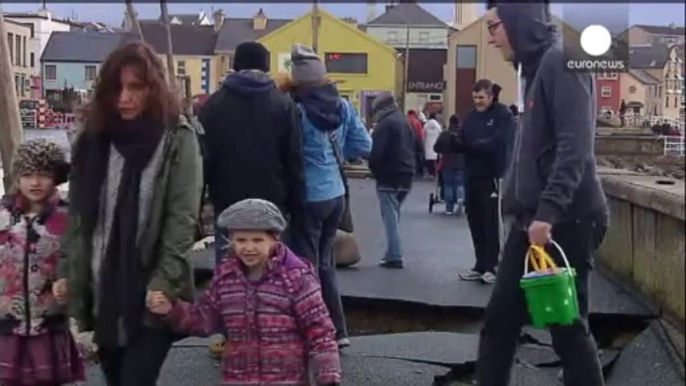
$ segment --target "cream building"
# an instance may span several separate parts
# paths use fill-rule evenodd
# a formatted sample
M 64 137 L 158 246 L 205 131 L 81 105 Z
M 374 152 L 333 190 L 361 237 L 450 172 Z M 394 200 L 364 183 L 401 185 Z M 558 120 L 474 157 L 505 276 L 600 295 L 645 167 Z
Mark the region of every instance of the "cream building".
M 37 42 L 35 38 L 34 29 L 33 25 L 29 23 L 22 23 L 6 19 L 5 26 L 7 35 L 6 39 L 9 50 L 11 61 L 13 67 L 15 83 L 17 94 L 20 100 L 31 98 L 31 93 L 34 82 L 34 78 L 38 75 L 40 67 L 36 51 Z

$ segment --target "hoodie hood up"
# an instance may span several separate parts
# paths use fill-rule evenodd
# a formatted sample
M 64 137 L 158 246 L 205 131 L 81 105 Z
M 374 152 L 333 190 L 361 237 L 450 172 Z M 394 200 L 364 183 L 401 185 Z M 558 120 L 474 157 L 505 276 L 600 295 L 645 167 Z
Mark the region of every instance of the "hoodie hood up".
M 537 71 L 541 59 L 544 54 L 557 40 L 557 29 L 551 20 L 548 5 L 542 2 L 522 3 L 502 2 L 497 4 L 497 13 L 507 33 L 510 44 L 514 52 L 514 61 L 515 69 L 520 63 L 522 67 L 522 73 L 525 79 L 531 80 Z
M 243 95 L 248 95 L 264 93 L 269 91 L 275 88 L 275 84 L 272 78 L 264 72 L 259 70 L 241 70 L 241 71 L 227 75 L 223 83 L 223 87 Z
M 295 102 L 300 104 L 303 108 L 307 117 L 314 126 L 320 130 L 328 132 L 336 130 L 345 121 L 345 108 L 335 84 L 329 82 L 328 84 L 310 89 L 301 93 L 296 94 L 294 98 Z

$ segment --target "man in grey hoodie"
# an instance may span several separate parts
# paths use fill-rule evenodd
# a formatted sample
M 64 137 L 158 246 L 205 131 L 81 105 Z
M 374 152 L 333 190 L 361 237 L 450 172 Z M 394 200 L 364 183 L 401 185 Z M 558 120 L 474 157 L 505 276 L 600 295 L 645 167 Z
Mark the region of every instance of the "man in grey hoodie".
M 555 27 L 551 24 L 548 7 L 539 3 L 499 3 L 489 9 L 487 21 L 491 44 L 496 46 L 507 60 L 521 67 L 525 83 L 525 108 L 516 137 L 512 162 L 505 178 L 504 209 L 515 218 L 505 246 L 481 336 L 478 367 L 478 383 L 482 386 L 508 386 L 519 332 L 528 319 L 525 297 L 518 284 L 523 272 L 525 256 L 530 245 L 548 245 L 553 239 L 563 249 L 576 273 L 580 318 L 572 326 L 559 326 L 551 329 L 554 347 L 563 364 L 564 383 L 568 386 L 600 386 L 604 383 L 596 345 L 588 327 L 589 296 L 588 279 L 592 266 L 592 255 L 603 237 L 607 222 L 607 205 L 596 171 L 594 144 L 596 110 L 595 103 L 595 85 L 591 74 L 566 70 L 563 52 Z

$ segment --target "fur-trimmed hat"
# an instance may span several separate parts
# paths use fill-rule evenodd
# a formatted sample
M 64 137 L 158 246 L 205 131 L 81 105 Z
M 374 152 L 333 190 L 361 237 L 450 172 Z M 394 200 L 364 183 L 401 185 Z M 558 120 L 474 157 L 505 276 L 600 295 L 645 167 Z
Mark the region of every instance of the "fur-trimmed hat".
M 12 172 L 15 179 L 27 174 L 39 172 L 44 173 L 52 173 L 54 177 L 54 182 L 55 186 L 67 182 L 70 169 L 70 166 L 65 152 L 57 143 L 41 138 L 26 141 L 19 146 L 14 156 L 12 166 Z
M 283 232 L 287 226 L 286 221 L 278 207 L 272 203 L 268 201 L 260 199 L 246 199 L 232 205 L 220 214 L 217 222 L 220 227 L 229 231 L 244 230 L 254 230 L 269 231 L 279 233 Z

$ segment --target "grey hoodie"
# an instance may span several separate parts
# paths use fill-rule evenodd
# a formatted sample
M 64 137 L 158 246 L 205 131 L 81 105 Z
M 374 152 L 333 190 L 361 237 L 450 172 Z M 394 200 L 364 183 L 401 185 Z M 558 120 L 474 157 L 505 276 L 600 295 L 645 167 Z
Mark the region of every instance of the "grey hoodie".
M 549 21 L 549 12 L 542 3 L 507 3 L 497 5 L 497 13 L 502 21 L 515 54 L 515 61 L 522 65 L 522 74 L 526 81 L 525 108 L 516 137 L 512 163 L 505 177 L 504 209 L 527 223 L 534 219 L 553 224 L 580 219 L 591 219 L 607 222 L 607 203 L 597 175 L 594 151 L 594 142 L 596 123 L 595 86 L 592 74 L 573 72 L 566 69 L 564 55 L 555 30 Z

